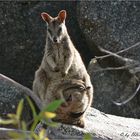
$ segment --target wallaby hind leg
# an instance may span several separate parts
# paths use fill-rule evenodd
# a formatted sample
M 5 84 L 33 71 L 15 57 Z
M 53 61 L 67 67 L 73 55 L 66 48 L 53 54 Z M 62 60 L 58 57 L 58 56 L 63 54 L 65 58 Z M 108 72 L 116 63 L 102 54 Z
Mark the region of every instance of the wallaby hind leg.
M 46 92 L 47 84 L 47 77 L 46 73 L 43 69 L 39 68 L 35 73 L 35 78 L 33 84 L 33 90 L 34 94 L 35 94 L 43 101 L 44 101 Z

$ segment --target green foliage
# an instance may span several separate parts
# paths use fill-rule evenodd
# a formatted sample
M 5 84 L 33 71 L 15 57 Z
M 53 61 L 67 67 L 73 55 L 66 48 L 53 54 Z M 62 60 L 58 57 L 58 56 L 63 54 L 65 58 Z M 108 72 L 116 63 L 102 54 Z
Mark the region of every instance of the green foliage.
M 16 113 L 17 119 L 18 120 L 20 120 L 21 114 L 22 113 L 24 100 L 22 99 L 21 99 L 18 105 Z
M 90 134 L 88 132 L 86 135 L 85 133 L 83 140 L 92 140 L 92 138 Z
M 48 105 L 48 106 L 43 109 L 43 111 L 53 112 L 57 110 L 56 109 L 63 103 L 63 100 L 56 100 L 54 101 Z
M 22 134 L 15 132 L 9 132 L 9 135 L 11 138 L 19 140 L 20 139 L 21 140 L 25 140 L 27 138 L 26 134 L 22 133 Z
M 48 106 L 43 108 L 41 112 L 37 115 L 35 116 L 34 121 L 31 127 L 31 131 L 33 131 L 35 128 L 38 122 L 42 120 L 46 120 L 46 124 L 50 126 L 56 126 L 56 123 L 53 123 L 48 120 L 51 119 L 57 115 L 51 112 L 53 112 L 61 105 L 63 101 L 61 100 L 56 100 L 54 101 L 48 105 Z M 46 115 L 47 114 L 49 115 Z
M 14 120 L 12 119 L 3 120 L 5 119 L 0 119 L 0 124 L 4 125 L 13 124 L 15 125 L 16 124 L 18 123 Z
M 45 130 L 46 129 L 42 129 L 39 134 L 40 135 L 34 134 L 36 133 L 31 133 L 32 138 L 36 140 L 50 140 L 46 137 L 45 133 L 46 135 Z
M 23 98 L 22 101 L 21 99 L 17 107 L 16 114 L 9 114 L 7 115 L 8 119 L 1 119 L 0 117 L 0 124 L 5 125 L 12 124 L 18 126 L 19 129 L 23 130 L 23 133 L 19 133 L 15 132 L 9 133 L 9 136 L 14 139 L 19 139 L 24 140 L 28 139 L 41 140 L 49 140 L 46 135 L 46 133 L 45 129 L 42 129 L 39 133 L 38 135 L 34 133 L 34 130 L 39 121 L 45 120 L 46 125 L 54 127 L 56 127 L 59 125 L 55 122 L 49 120 L 57 116 L 56 115 L 54 112 L 63 102 L 63 100 L 56 100 L 51 103 L 47 106 L 43 108 L 41 112 L 38 115 L 35 108 L 32 102 L 29 97 L 26 97 L 27 100 L 31 109 L 33 116 L 33 121 L 32 125 L 30 129 L 30 134 L 29 132 L 27 136 L 27 125 L 22 119 L 21 121 L 21 117 L 23 109 L 24 102 Z M 91 135 L 87 133 L 86 135 L 85 133 L 83 140 L 92 140 L 92 139 Z
M 17 108 L 16 114 L 9 114 L 6 116 L 10 119 L 0 119 L 0 124 L 6 125 L 11 124 L 18 126 L 19 129 L 21 125 L 20 121 L 21 113 L 22 113 L 24 100 L 23 99 L 21 100 L 20 101 Z
M 52 113 L 61 105 L 63 101 L 61 100 L 57 100 L 49 104 L 49 105 L 42 109 L 42 110 L 38 115 L 35 108 L 32 102 L 29 97 L 26 97 L 27 100 L 32 111 L 33 117 L 33 123 L 30 129 L 31 133 L 27 136 L 27 134 L 25 133 L 20 134 L 15 132 L 9 133 L 9 136 L 12 138 L 16 139 L 20 139 L 24 140 L 28 138 L 28 139 L 32 139 L 32 138 L 36 140 L 48 140 L 48 139 L 45 134 L 45 129 L 42 129 L 38 135 L 34 133 L 34 130 L 38 122 L 42 120 L 46 120 L 45 121 L 48 126 L 56 127 L 57 125 L 58 124 L 49 120 L 57 116 L 56 115 L 55 113 Z M 27 124 L 22 120 L 21 119 L 22 112 L 23 110 L 24 100 L 22 99 L 19 103 L 17 107 L 16 114 L 9 114 L 7 115 L 8 119 L 1 119 L 0 117 L 0 124 L 6 125 L 11 124 L 18 126 L 19 129 L 26 131 L 27 129 Z
M 28 96 L 26 96 L 26 98 L 29 104 L 32 111 L 33 117 L 34 119 L 37 115 L 36 110 L 32 102 Z

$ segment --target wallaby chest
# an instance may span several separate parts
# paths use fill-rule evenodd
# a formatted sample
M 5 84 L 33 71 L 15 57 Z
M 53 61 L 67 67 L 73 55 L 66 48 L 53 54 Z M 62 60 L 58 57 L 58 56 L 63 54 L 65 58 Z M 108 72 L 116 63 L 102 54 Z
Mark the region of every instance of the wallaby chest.
M 53 46 L 55 47 L 54 52 L 54 59 L 58 67 L 61 68 L 64 66 L 65 60 L 65 54 L 64 56 L 65 51 L 63 45 L 58 45 L 60 46 Z

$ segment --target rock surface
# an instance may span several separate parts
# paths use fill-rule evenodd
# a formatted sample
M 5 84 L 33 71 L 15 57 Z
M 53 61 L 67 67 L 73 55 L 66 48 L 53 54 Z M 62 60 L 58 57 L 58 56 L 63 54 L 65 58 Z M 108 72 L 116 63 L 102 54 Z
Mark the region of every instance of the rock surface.
M 91 108 L 87 111 L 86 118 L 86 122 L 85 127 L 84 129 L 76 127 L 71 125 L 59 124 L 58 128 L 47 127 L 46 132 L 48 137 L 54 139 L 65 139 L 69 138 L 74 139 L 83 139 L 84 134 L 89 132 L 92 136 L 94 140 L 123 140 L 128 138 L 130 140 L 139 140 L 140 138 L 140 120 L 136 119 L 127 118 L 114 116 L 115 115 L 109 115 L 92 108 Z M 5 75 L 0 75 L 0 100 L 1 98 L 0 102 L 0 114 L 5 115 L 5 113 L 14 113 L 16 109 L 16 107 L 18 103 L 21 98 L 25 98 L 25 95 L 29 95 L 36 105 L 36 107 L 40 108 L 41 107 L 41 103 L 35 95 L 27 88 L 4 76 Z M 8 132 L 17 132 L 22 133 L 24 132 L 17 129 L 18 130 L 15 130 L 0 128 L 0 139 L 9 139 L 8 135 Z M 25 104 L 23 114 L 23 119 L 27 120 L 27 122 L 32 118 L 28 104 Z M 42 123 L 39 123 L 35 131 L 38 132 L 42 127 Z M 11 108 L 14 104 L 15 108 Z M 27 134 L 30 133 L 28 130 Z
M 135 93 L 137 88 L 138 88 L 139 83 L 134 75 L 132 75 L 126 70 L 103 70 L 106 68 L 102 68 L 97 61 L 95 64 L 93 59 L 90 64 L 88 70 L 89 68 L 89 72 L 93 80 L 92 81 L 95 90 L 94 95 L 94 107 L 106 113 L 108 113 L 121 116 L 136 118 L 140 118 L 139 111 L 140 111 L 139 100 L 140 100 L 139 91 L 136 96 L 129 101 L 121 105 L 117 105 L 113 102 L 122 103 L 131 97 Z M 138 74 L 139 75 L 140 77 L 140 74 Z
M 139 91 L 137 95 L 131 101 L 124 105 L 120 106 L 114 105 L 113 101 L 123 102 L 124 101 L 134 94 L 137 88 L 140 83 L 140 54 L 139 56 L 140 48 L 140 23 L 139 15 L 140 13 L 140 6 L 138 1 L 81 1 L 78 7 L 77 15 L 78 19 L 81 29 L 84 33 L 91 51 L 93 52 L 96 57 L 106 55 L 98 49 L 100 47 L 112 52 L 117 52 L 123 49 L 128 49 L 128 50 L 118 54 L 124 57 L 135 60 L 139 63 L 139 66 L 136 66 L 138 71 L 134 74 L 131 74 L 127 68 L 113 70 L 113 68 L 124 67 L 126 64 L 118 61 L 118 59 L 112 57 L 102 58 L 97 59 L 97 63 L 94 63 L 95 59 L 91 61 L 88 70 L 90 74 L 93 84 L 95 88 L 94 101 L 94 107 L 107 113 L 124 116 L 140 118 L 139 112 L 140 108 L 139 100 L 140 100 Z M 136 46 L 130 49 L 127 48 L 134 45 Z M 109 68 L 112 68 L 112 70 L 104 70 Z
M 86 120 L 86 126 L 84 129 L 69 125 L 61 124 L 57 125 L 59 126 L 55 128 L 51 127 L 49 127 L 46 129 L 46 133 L 49 139 L 67 139 L 82 140 L 85 134 L 89 133 L 91 136 L 93 140 L 135 140 L 139 140 L 140 138 L 140 120 L 136 119 L 120 117 L 112 115 L 106 114 L 104 114 L 104 113 L 92 108 L 91 107 L 87 113 Z M 19 130 L 8 129 L 0 128 L 0 138 L 7 139 L 9 139 L 8 132 L 14 132 L 23 133 L 23 131 Z M 38 133 L 43 127 L 42 122 L 41 124 L 40 122 L 36 128 L 35 132 Z M 26 133 L 26 137 L 31 132 L 27 131 Z
M 140 21 L 139 17 L 140 11 L 140 6 L 139 1 L 81 1 L 78 7 L 78 15 L 79 19 L 78 19 L 81 29 L 84 33 L 93 52 L 94 54 L 94 46 L 100 46 L 110 51 L 115 52 L 129 47 L 135 44 L 140 41 L 140 33 L 139 35 L 140 29 Z M 128 52 L 123 54 L 124 56 L 135 59 L 140 60 L 140 56 L 139 53 L 140 49 L 140 45 L 138 45 L 135 49 L 131 50 Z M 95 56 L 97 55 L 96 53 Z
M 140 118 L 140 113 L 139 115 L 140 107 L 139 102 L 140 98 L 139 94 L 140 92 L 138 88 L 139 88 L 140 84 L 140 64 L 138 61 L 138 65 L 122 69 L 116 69 L 120 67 L 117 58 L 115 58 L 111 56 L 107 59 L 102 59 L 97 61 L 96 59 L 91 60 L 90 64 L 88 68 L 89 73 L 92 78 L 92 82 L 94 86 L 95 91 L 94 94 L 94 107 L 106 113 L 122 116 L 136 118 Z M 115 66 L 111 66 L 113 60 L 113 62 L 115 61 L 117 65 Z M 135 73 L 131 73 L 132 70 L 133 72 L 135 68 L 139 70 Z M 120 56 L 120 59 L 124 60 L 124 58 Z M 123 67 L 127 66 L 125 64 L 121 66 Z M 133 64 L 135 64 L 135 61 L 132 61 Z
M 86 118 L 86 125 L 84 129 L 73 126 L 66 125 L 62 124 L 57 128 L 47 128 L 48 135 L 49 137 L 54 139 L 57 138 L 59 139 L 68 137 L 71 139 L 75 138 L 76 139 L 82 139 L 83 135 L 86 133 L 90 133 L 93 137 L 93 139 L 102 140 L 122 140 L 126 139 L 133 140 L 139 140 L 140 138 L 140 120 L 137 119 L 125 118 L 112 115 L 104 114 L 104 113 L 92 108 L 90 108 L 87 113 Z M 42 128 L 42 126 L 43 125 L 39 124 L 37 129 Z M 137 136 L 134 135 L 137 134 Z
M 0 75 L 0 117 L 4 118 L 8 118 L 6 117 L 8 113 L 16 113 L 17 106 L 20 100 L 23 99 L 24 99 L 24 106 L 22 115 L 22 119 L 26 121 L 24 122 L 30 122 L 32 119 L 32 113 L 29 105 L 26 99 L 26 96 L 32 97 L 30 98 L 35 102 L 36 109 L 40 109 L 38 108 L 42 106 L 41 105 L 40 101 L 37 97 L 33 95 L 32 91 L 25 87 L 12 80 L 5 76 L 1 74 Z M 12 128 L 14 127 L 10 125 L 6 127 L 12 127 Z

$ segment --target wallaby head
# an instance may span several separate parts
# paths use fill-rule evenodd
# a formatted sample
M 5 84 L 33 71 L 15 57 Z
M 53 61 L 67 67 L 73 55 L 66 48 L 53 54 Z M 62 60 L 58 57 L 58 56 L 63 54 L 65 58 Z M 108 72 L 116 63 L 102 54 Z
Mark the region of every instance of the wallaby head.
M 55 44 L 55 43 L 57 44 L 61 43 L 65 36 L 66 36 L 67 32 L 66 25 L 65 27 L 66 12 L 65 10 L 61 10 L 58 15 L 57 17 L 52 17 L 47 13 L 44 12 L 42 13 L 41 14 L 42 19 L 46 22 L 48 26 L 47 29 L 47 35 L 49 36 L 47 36 L 51 41 L 51 42 Z

